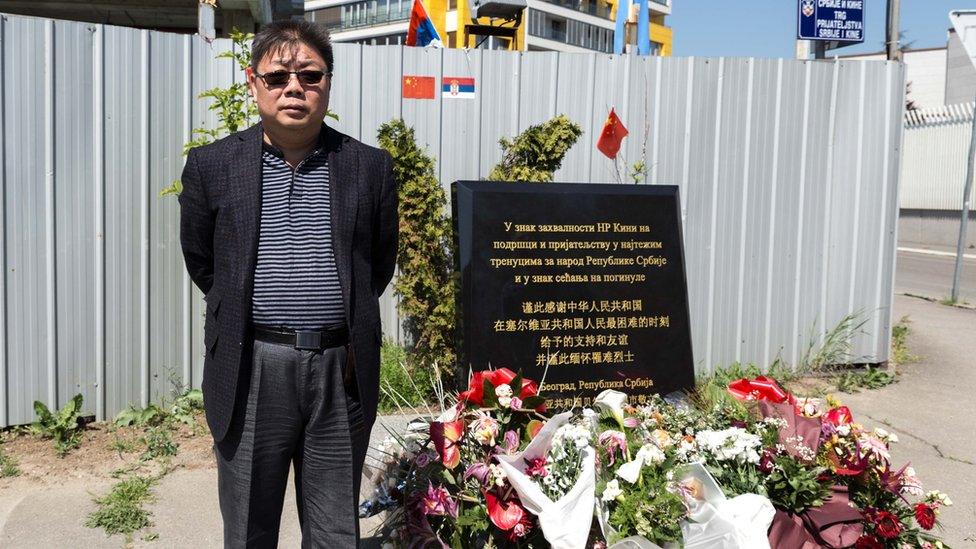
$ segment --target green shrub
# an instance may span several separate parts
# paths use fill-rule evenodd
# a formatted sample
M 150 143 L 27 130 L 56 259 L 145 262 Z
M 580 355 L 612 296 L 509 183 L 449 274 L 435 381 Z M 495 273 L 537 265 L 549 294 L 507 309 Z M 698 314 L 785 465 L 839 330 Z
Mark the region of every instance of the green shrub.
M 82 394 L 77 394 L 62 408 L 54 414 L 43 402 L 34 401 L 34 409 L 38 419 L 32 426 L 34 432 L 45 438 L 52 438 L 55 443 L 55 447 L 58 457 L 64 457 L 72 449 L 77 448 L 80 444 L 83 427 L 79 423 L 83 400 Z
M 489 172 L 488 179 L 495 181 L 534 182 L 551 182 L 555 171 L 559 169 L 566 154 L 583 133 L 581 127 L 564 115 L 559 115 L 544 123 L 529 127 L 512 140 L 502 138 L 498 141 L 503 151 L 503 159 Z
M 430 376 L 418 371 L 422 368 L 416 364 L 410 365 L 407 360 L 407 354 L 404 348 L 389 340 L 385 340 L 381 348 L 381 390 L 379 408 L 381 412 L 392 412 L 408 406 L 412 407 L 423 406 L 428 402 L 433 389 Z
M 409 362 L 447 369 L 453 368 L 455 361 L 455 302 L 456 282 L 453 272 L 451 224 L 446 209 L 446 195 L 436 176 L 434 160 L 418 147 L 413 129 L 400 120 L 393 120 L 379 127 L 378 138 L 380 146 L 392 155 L 394 175 L 398 185 L 399 207 L 399 246 L 397 264 L 399 272 L 394 284 L 399 300 L 398 307 L 405 320 L 404 325 L 411 343 Z

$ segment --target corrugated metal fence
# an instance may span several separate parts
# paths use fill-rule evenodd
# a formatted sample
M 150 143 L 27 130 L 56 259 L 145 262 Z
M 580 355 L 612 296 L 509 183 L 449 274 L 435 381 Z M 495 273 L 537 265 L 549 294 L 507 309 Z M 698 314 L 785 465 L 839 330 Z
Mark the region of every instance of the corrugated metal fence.
M 767 364 L 778 356 L 795 363 L 812 335 L 856 310 L 870 316 L 866 332 L 856 340 L 856 355 L 870 361 L 887 361 L 903 93 L 903 67 L 886 62 L 804 62 L 789 60 L 613 57 L 608 55 L 439 50 L 337 44 L 331 108 L 340 115 L 339 129 L 373 145 L 379 124 L 402 116 L 437 158 L 441 182 L 483 177 L 500 157 L 497 140 L 563 112 L 586 130 L 557 175 L 559 182 L 612 182 L 611 164 L 593 146 L 609 108 L 614 105 L 630 130 L 623 153 L 630 164 L 638 160 L 645 134 L 650 183 L 681 186 L 695 357 L 700 370 L 737 361 Z M 202 300 L 185 275 L 178 243 L 178 202 L 155 195 L 181 173 L 181 148 L 193 127 L 214 122 L 197 93 L 240 78 L 229 60 L 213 60 L 216 53 L 232 47 L 226 40 L 208 44 L 195 37 L 78 23 L 4 16 L 0 30 L 0 111 L 3 205 L 0 291 L 0 426 L 31 421 L 34 398 L 61 405 L 76 392 L 84 393 L 87 410 L 108 418 L 129 404 L 144 404 L 170 394 L 171 380 L 198 387 L 201 377 Z M 401 75 L 474 77 L 476 99 L 401 99 Z M 394 300 L 387 294 L 382 307 L 387 334 L 398 336 Z
M 908 209 L 943 210 L 961 210 L 967 164 L 967 156 L 971 138 L 974 105 L 970 103 L 929 108 L 906 112 L 900 208 Z

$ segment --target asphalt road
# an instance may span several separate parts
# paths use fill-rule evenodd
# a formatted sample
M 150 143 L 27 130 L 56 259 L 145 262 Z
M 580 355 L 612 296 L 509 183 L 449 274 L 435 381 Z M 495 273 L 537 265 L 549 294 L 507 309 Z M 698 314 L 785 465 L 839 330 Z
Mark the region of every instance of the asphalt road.
M 895 281 L 895 292 L 901 294 L 909 294 L 941 300 L 950 296 L 955 258 L 943 250 L 914 251 L 916 249 L 903 244 L 899 249 L 897 259 Z M 964 258 L 960 289 L 960 301 L 976 305 L 976 258 Z M 967 249 L 967 255 L 972 257 L 975 252 Z

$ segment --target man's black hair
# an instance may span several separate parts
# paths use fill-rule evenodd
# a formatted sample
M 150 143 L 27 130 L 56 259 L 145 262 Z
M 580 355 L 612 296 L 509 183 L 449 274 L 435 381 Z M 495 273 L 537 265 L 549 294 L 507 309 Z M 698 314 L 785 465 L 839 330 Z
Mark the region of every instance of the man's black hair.
M 333 58 L 333 51 L 329 33 L 321 26 L 305 20 L 283 20 L 274 22 L 262 28 L 254 37 L 252 44 L 252 54 L 251 67 L 256 71 L 259 62 L 266 56 L 279 50 L 290 51 L 294 52 L 302 43 L 319 52 L 326 64 L 326 72 L 330 74 L 334 71 Z

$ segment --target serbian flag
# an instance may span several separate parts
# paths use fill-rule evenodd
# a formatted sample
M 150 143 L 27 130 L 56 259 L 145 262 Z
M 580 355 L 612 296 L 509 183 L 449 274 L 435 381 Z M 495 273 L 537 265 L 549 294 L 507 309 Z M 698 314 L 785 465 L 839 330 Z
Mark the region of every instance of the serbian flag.
M 443 48 L 443 44 L 438 33 L 421 0 L 414 0 L 413 3 L 406 42 L 406 46 L 429 47 Z
M 614 159 L 618 154 L 623 138 L 627 136 L 629 132 L 616 114 L 612 107 L 596 145 L 599 150 L 610 159 Z

